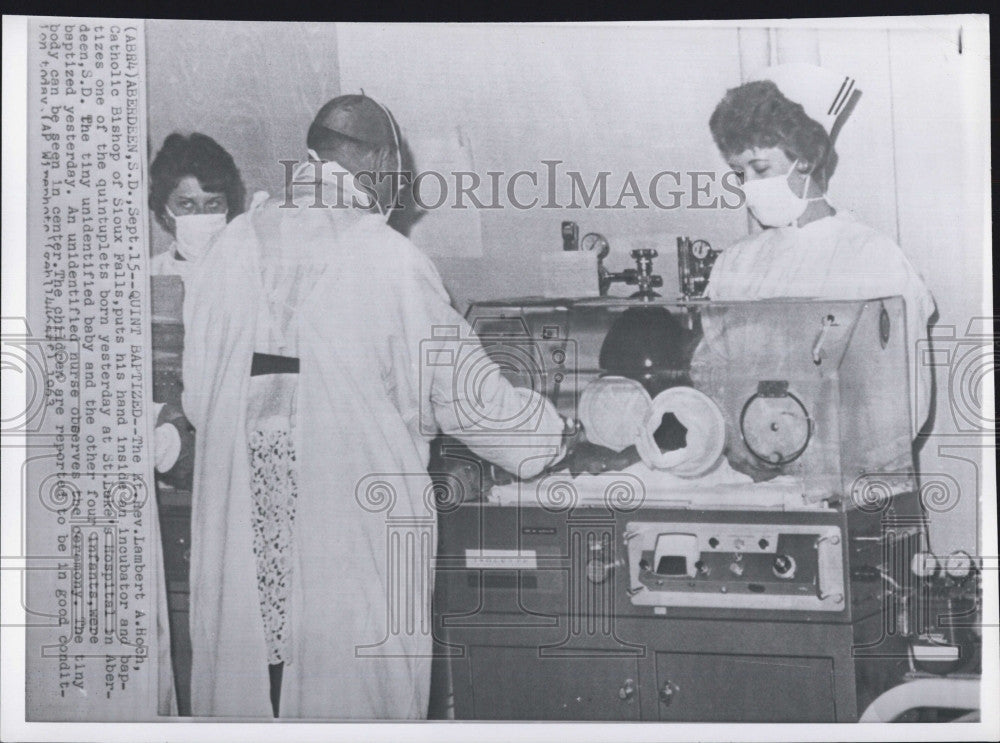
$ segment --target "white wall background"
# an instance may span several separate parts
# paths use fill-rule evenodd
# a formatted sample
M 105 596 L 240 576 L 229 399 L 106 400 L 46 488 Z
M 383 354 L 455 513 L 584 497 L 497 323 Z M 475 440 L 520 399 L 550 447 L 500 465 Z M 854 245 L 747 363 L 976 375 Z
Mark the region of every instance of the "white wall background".
M 898 240 L 937 298 L 941 328 L 956 327 L 961 338 L 971 319 L 982 315 L 990 267 L 988 192 L 988 41 L 984 21 L 957 17 L 942 19 L 808 22 L 770 32 L 765 25 L 650 26 L 298 25 L 148 23 L 150 132 L 154 148 L 173 129 L 205 131 L 230 149 L 244 173 L 249 191 L 280 188 L 280 157 L 299 157 L 310 116 L 328 97 L 361 89 L 391 107 L 413 151 L 417 169 L 450 163 L 484 174 L 488 171 L 544 170 L 542 159 L 562 160 L 561 170 L 579 170 L 587 181 L 608 170 L 612 202 L 629 170 L 642 180 L 661 170 L 724 172 L 706 123 L 720 96 L 760 63 L 806 59 L 854 76 L 864 94 L 836 144 L 841 159 L 829 191 L 835 205 Z M 679 209 L 675 210 L 507 209 L 467 213 L 444 210 L 427 215 L 410 230 L 412 239 L 434 257 L 457 305 L 471 299 L 534 294 L 541 291 L 540 255 L 561 250 L 560 222 L 567 218 L 606 235 L 612 244 L 611 269 L 625 268 L 632 247 L 657 247 L 666 287 L 676 286 L 675 237 L 686 234 L 723 245 L 747 232 L 743 211 Z M 948 507 L 932 514 L 933 547 L 938 553 L 977 548 L 977 509 L 983 453 L 956 422 L 948 379 L 940 373 L 933 433 L 921 450 L 922 469 L 952 475 L 961 487 Z M 559 202 L 568 202 L 565 180 L 560 182 Z
M 434 163 L 421 162 L 420 140 L 430 136 L 446 137 L 459 126 L 470 146 L 475 171 L 502 170 L 510 174 L 521 169 L 546 172 L 542 160 L 563 160 L 560 170 L 578 170 L 589 185 L 600 171 L 609 171 L 609 202 L 614 203 L 630 169 L 643 185 L 659 170 L 723 172 L 723 163 L 713 145 L 706 123 L 716 102 L 740 78 L 736 28 L 698 31 L 642 26 L 581 26 L 558 28 L 535 26 L 390 26 L 342 24 L 338 32 L 342 91 L 351 92 L 360 88 L 389 104 L 412 143 L 418 171 Z M 633 264 L 628 253 L 636 246 L 657 247 L 664 255 L 659 262 L 668 286 L 676 286 L 675 239 L 682 234 L 724 243 L 745 231 L 746 219 L 741 211 L 632 209 L 506 209 L 482 212 L 482 258 L 475 261 L 453 257 L 467 254 L 463 246 L 423 242 L 417 228 L 411 236 L 425 250 L 440 257 L 438 264 L 456 300 L 541 292 L 540 254 L 561 250 L 560 221 L 578 221 L 582 233 L 597 230 L 609 238 L 614 252 L 608 264 L 616 270 Z M 559 179 L 558 203 L 569 204 L 568 179 Z M 667 204 L 671 180 L 665 180 L 660 198 Z M 445 216 L 433 211 L 424 218 L 428 222 Z
M 936 370 L 937 402 L 932 431 L 920 454 L 921 471 L 953 477 L 962 487 L 952 509 L 932 514 L 934 550 L 970 549 L 972 533 L 981 534 L 978 506 L 996 507 L 996 482 L 983 484 L 983 468 L 995 455 L 995 444 L 983 451 L 977 436 L 964 433 L 990 421 L 976 420 L 976 399 L 992 381 L 992 300 L 984 301 L 992 285 L 992 245 L 989 204 L 989 81 L 984 70 L 989 58 L 986 34 L 966 25 L 962 32 L 962 54 L 958 50 L 958 26 L 894 31 L 887 34 L 893 111 L 893 145 L 896 167 L 895 191 L 900 243 L 924 275 L 936 299 L 940 317 L 936 327 L 935 352 L 949 353 L 948 364 Z

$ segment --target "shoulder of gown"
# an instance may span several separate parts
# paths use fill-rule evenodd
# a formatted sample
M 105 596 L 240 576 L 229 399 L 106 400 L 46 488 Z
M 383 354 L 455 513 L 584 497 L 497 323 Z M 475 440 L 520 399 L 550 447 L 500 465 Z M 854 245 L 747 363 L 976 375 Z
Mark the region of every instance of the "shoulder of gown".
M 832 219 L 836 221 L 837 236 L 836 249 L 843 252 L 843 261 L 854 263 L 859 275 L 881 276 L 910 302 L 918 302 L 919 311 L 926 317 L 933 312 L 935 301 L 923 277 L 910 260 L 900 245 L 887 235 L 867 225 L 837 216 Z
M 352 233 L 378 255 L 377 260 L 387 282 L 401 291 L 417 290 L 432 295 L 435 301 L 442 301 L 450 305 L 450 299 L 436 266 L 429 256 L 409 239 L 387 224 L 379 217 L 375 215 L 361 219 Z

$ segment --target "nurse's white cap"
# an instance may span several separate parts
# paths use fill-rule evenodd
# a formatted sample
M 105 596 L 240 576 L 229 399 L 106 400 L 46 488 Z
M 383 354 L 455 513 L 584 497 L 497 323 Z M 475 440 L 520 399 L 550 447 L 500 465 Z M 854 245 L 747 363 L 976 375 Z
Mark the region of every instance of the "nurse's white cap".
M 769 80 L 774 82 L 783 95 L 791 101 L 802 105 L 806 115 L 821 124 L 832 139 L 843 124 L 861 94 L 853 78 L 815 65 L 804 63 L 787 63 L 764 68 L 749 77 L 749 81 Z

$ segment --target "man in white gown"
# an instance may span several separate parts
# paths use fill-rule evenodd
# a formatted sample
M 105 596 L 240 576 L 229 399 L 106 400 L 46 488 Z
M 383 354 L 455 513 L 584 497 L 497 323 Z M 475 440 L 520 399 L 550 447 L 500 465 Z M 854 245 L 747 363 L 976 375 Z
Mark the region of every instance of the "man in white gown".
M 563 455 L 565 423 L 550 403 L 531 391 L 510 386 L 491 363 L 467 363 L 471 356 L 484 353 L 461 316 L 454 311 L 434 265 L 409 240 L 386 225 L 385 211 L 395 194 L 377 178 L 374 187 L 362 188 L 354 176 L 362 171 L 387 172 L 399 167 L 399 136 L 390 113 L 365 96 L 342 96 L 322 107 L 307 140 L 314 158 L 293 176 L 298 183 L 322 172 L 322 202 L 335 208 L 315 208 L 316 188 L 298 187 L 283 199 L 258 200 L 222 232 L 189 290 L 185 305 L 184 410 L 198 431 L 193 500 L 191 577 L 192 699 L 194 715 L 271 716 L 322 719 L 397 719 L 426 717 L 432 645 L 429 616 L 435 538 L 427 539 L 413 564 L 387 564 L 389 521 L 423 524 L 410 533 L 417 541 L 432 518 L 426 422 L 465 441 L 476 453 L 522 476 L 534 475 Z M 464 420 L 509 421 L 526 408 L 538 411 L 522 431 L 471 437 Z M 456 327 L 465 343 L 436 341 L 451 364 L 425 364 L 435 327 Z M 283 665 L 279 703 L 267 671 Z M 389 592 L 401 598 L 402 614 L 389 621 Z M 389 489 L 365 489 L 372 475 L 389 483 Z M 477 372 L 475 397 L 461 369 Z M 253 448 L 252 438 L 262 434 L 272 450 Z M 277 528 L 262 515 L 268 508 L 279 515 Z M 273 493 L 261 492 L 261 479 L 270 477 Z M 263 475 L 250 458 L 271 468 Z

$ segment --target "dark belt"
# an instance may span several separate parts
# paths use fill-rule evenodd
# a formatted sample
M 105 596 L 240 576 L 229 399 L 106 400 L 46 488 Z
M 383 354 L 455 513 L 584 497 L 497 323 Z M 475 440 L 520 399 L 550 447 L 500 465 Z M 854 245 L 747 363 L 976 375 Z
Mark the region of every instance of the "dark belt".
M 299 374 L 299 358 L 280 355 L 262 353 L 254 352 L 252 359 L 250 377 L 261 376 L 271 374 Z

